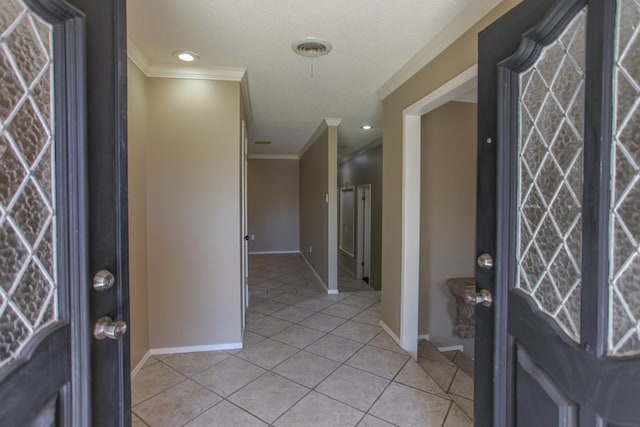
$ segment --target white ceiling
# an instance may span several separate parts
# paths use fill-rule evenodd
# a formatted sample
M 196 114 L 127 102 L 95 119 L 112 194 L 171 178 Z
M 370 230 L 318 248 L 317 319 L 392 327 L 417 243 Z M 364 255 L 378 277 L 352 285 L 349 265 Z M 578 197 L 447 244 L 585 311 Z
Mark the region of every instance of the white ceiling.
M 127 0 L 128 34 L 130 45 L 147 68 L 164 69 L 195 75 L 239 75 L 246 70 L 253 119 L 250 125 L 250 154 L 297 154 L 325 117 L 343 118 L 338 134 L 342 154 L 353 152 L 379 138 L 382 133 L 382 105 L 377 93 L 406 64 L 419 53 L 440 33 L 450 31 L 451 22 L 466 8 L 465 14 L 482 2 L 486 10 L 499 1 L 493 0 L 323 0 Z M 325 39 L 333 43 L 333 50 L 325 57 L 311 59 L 295 55 L 290 46 L 294 40 L 311 36 Z M 197 52 L 201 58 L 195 65 L 182 65 L 171 54 L 180 48 Z M 254 140 L 271 140 L 272 144 L 265 147 L 251 144 Z M 364 131 L 359 128 L 364 122 L 373 125 L 374 130 Z M 468 16 L 460 29 L 465 30 L 471 23 Z

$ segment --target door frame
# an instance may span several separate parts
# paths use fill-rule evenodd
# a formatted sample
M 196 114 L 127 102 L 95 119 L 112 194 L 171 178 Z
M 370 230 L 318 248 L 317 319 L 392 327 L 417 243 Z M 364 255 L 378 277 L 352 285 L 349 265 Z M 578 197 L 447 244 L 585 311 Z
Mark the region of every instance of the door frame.
M 356 222 L 357 226 L 356 241 L 356 277 L 361 280 L 367 276 L 370 284 L 371 280 L 370 276 L 371 244 L 371 184 L 365 185 L 358 185 L 356 197 L 358 202 L 356 210 L 357 219 Z
M 421 176 L 421 117 L 425 114 L 466 93 L 476 86 L 478 66 L 475 64 L 403 110 L 402 171 L 402 207 L 401 260 L 401 309 L 400 344 L 413 358 L 417 358 L 418 336 L 420 247 L 420 198 L 414 195 L 420 194 Z

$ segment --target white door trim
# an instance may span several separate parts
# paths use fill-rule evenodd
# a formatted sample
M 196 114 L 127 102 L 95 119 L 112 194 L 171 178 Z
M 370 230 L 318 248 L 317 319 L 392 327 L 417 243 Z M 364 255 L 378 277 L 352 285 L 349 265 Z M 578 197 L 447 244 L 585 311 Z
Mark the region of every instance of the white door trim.
M 403 141 L 402 145 L 403 159 L 402 186 L 402 233 L 401 256 L 401 307 L 400 344 L 415 360 L 417 356 L 418 336 L 419 292 L 420 230 L 420 197 L 421 165 L 421 117 L 425 114 L 466 93 L 476 85 L 477 75 L 477 64 L 468 69 L 403 110 Z

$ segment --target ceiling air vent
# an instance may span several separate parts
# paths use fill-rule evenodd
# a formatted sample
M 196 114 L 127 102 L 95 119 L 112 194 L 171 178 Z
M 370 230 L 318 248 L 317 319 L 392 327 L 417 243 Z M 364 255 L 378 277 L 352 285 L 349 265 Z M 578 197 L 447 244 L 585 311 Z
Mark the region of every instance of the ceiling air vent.
M 313 37 L 310 37 L 295 41 L 292 45 L 292 48 L 294 52 L 302 56 L 309 57 L 318 57 L 323 56 L 327 54 L 331 51 L 332 47 L 331 43 L 327 41 Z

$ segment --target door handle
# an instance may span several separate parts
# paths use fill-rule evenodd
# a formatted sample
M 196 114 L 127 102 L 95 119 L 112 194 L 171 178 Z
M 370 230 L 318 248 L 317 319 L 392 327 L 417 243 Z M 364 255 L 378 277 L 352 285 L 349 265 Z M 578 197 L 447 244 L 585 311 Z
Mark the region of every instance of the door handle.
M 482 289 L 475 295 L 466 295 L 465 300 L 467 304 L 476 307 L 479 303 L 487 307 L 491 306 L 493 302 L 491 293 L 487 289 Z
M 244 238 L 245 241 L 249 241 L 249 235 L 245 235 Z
M 97 321 L 94 327 L 94 337 L 99 340 L 107 338 L 116 340 L 122 338 L 125 334 L 127 330 L 127 324 L 123 321 L 114 321 L 108 316 L 104 316 Z

